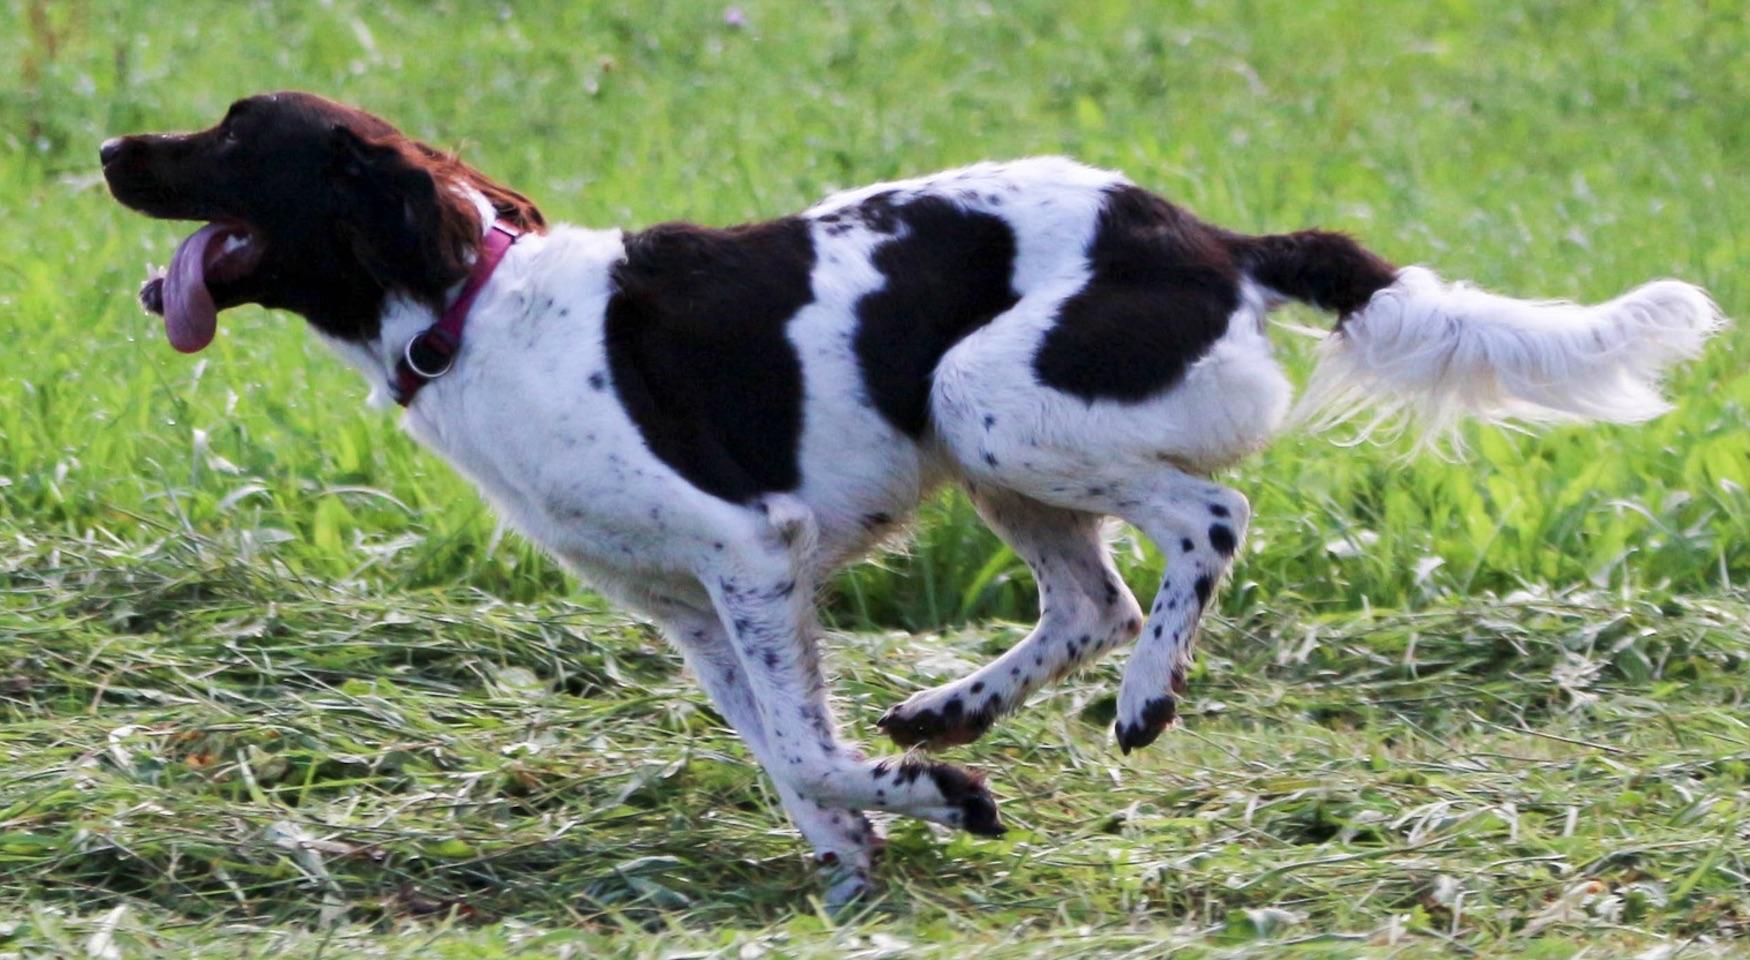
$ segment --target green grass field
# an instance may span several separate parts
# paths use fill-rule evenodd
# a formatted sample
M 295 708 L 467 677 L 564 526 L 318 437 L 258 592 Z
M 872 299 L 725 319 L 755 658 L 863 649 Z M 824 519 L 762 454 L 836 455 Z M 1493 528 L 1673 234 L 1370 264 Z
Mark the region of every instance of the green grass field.
M 1714 956 L 1750 948 L 1750 683 L 1750 381 L 1741 326 L 1672 381 L 1677 411 L 1642 428 L 1467 431 L 1464 462 L 1292 435 L 1230 476 L 1259 514 L 1201 653 L 1183 728 L 1128 759 L 1110 741 L 1117 663 L 1065 683 L 955 757 L 989 771 L 1012 832 L 989 842 L 893 823 L 881 895 L 850 915 L 830 915 L 760 773 L 652 632 L 607 609 L 494 519 L 468 486 L 361 404 L 365 388 L 291 318 L 241 308 L 199 360 L 174 354 L 132 298 L 147 263 L 164 263 L 183 229 L 125 214 L 101 189 L 95 145 L 113 133 L 208 124 L 238 94 L 303 87 L 362 104 L 532 195 L 552 219 L 630 227 L 675 218 L 721 223 L 791 212 L 835 188 L 991 157 L 1057 152 L 1117 168 L 1221 224 L 1257 233 L 1317 225 L 1351 230 L 1384 255 L 1516 294 L 1602 299 L 1657 275 L 1704 284 L 1730 316 L 1749 314 L 1750 14 L 1734 3 L 1081 3 L 746 2 L 744 27 L 705 3 L 0 2 L 0 437 L 0 957 L 763 957 Z M 1024 568 L 951 496 L 926 508 L 911 551 L 847 573 L 828 597 L 841 713 L 864 740 L 882 708 L 1018 640 L 1036 602 Z M 1151 588 L 1159 558 L 1128 536 L 1118 546 L 1138 592 Z M 1276 340 L 1303 374 L 1308 342 L 1282 331 Z

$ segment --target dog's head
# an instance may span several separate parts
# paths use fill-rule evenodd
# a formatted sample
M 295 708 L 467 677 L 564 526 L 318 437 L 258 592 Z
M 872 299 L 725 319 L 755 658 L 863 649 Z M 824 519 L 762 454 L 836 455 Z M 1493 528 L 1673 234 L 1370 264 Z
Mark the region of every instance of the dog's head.
M 406 137 L 386 122 L 368 113 L 309 93 L 281 92 L 236 101 L 217 125 L 198 132 L 117 137 L 103 143 L 99 154 L 110 191 L 124 205 L 152 217 L 207 222 L 178 246 L 166 275 L 149 279 L 139 293 L 146 310 L 163 315 L 170 341 L 179 351 L 195 352 L 212 340 L 218 311 L 247 302 L 296 312 L 330 335 L 352 340 L 374 339 L 385 298 L 398 293 L 440 309 L 445 292 L 466 275 L 484 228 L 475 198 L 483 195 L 500 217 L 527 231 L 543 226 L 541 214 L 526 198 L 486 178 L 454 157 Z

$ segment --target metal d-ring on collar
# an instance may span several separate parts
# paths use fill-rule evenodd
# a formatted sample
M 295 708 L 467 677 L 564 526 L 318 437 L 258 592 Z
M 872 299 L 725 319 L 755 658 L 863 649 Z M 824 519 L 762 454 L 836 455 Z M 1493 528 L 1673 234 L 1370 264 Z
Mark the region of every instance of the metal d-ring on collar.
M 453 347 L 447 346 L 441 351 L 427 349 L 428 351 L 441 353 L 442 367 L 432 370 L 422 367 L 414 355 L 415 346 L 426 346 L 428 340 L 439 340 L 444 334 L 435 328 L 428 328 L 410 337 L 404 347 L 403 360 L 413 373 L 427 380 L 437 379 L 450 371 L 454 364 L 455 353 Z

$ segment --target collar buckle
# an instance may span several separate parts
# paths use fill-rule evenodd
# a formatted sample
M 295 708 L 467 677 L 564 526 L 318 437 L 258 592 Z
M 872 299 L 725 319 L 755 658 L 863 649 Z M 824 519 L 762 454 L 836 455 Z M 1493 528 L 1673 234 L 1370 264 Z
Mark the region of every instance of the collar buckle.
M 424 380 L 434 380 L 447 374 L 453 367 L 456 351 L 456 343 L 445 331 L 435 326 L 421 331 L 409 339 L 404 347 L 403 359 L 409 369 Z

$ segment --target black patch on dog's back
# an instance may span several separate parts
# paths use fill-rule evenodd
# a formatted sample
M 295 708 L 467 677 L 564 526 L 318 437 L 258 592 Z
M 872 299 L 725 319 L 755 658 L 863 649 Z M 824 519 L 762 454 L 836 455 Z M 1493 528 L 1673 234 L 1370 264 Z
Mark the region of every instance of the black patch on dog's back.
M 874 249 L 872 261 L 886 279 L 883 287 L 862 297 L 855 306 L 858 322 L 854 346 L 866 388 L 878 411 L 896 428 L 916 438 L 926 429 L 931 376 L 942 355 L 962 338 L 1012 306 L 1019 299 L 1011 281 L 1017 246 L 1012 229 L 1000 216 L 966 210 L 941 197 L 924 197 L 897 204 L 885 193 L 865 201 L 855 212 L 870 229 L 885 233 L 904 232 Z
M 792 490 L 799 484 L 798 450 L 802 425 L 802 370 L 797 353 L 784 333 L 788 320 L 813 300 L 810 276 L 816 258 L 807 222 L 795 217 L 717 230 L 684 223 L 663 224 L 625 237 L 625 259 L 612 269 L 614 292 L 606 309 L 605 341 L 614 387 L 653 454 L 703 491 L 733 502 L 746 502 L 763 493 Z
M 1239 272 L 1222 233 L 1150 192 L 1129 184 L 1110 188 L 1087 254 L 1092 275 L 1086 287 L 1063 302 L 1057 322 L 1045 336 L 1034 358 L 1034 370 L 1043 384 L 1090 401 L 1100 398 L 1137 403 L 1173 386 L 1225 331 L 1238 302 Z

